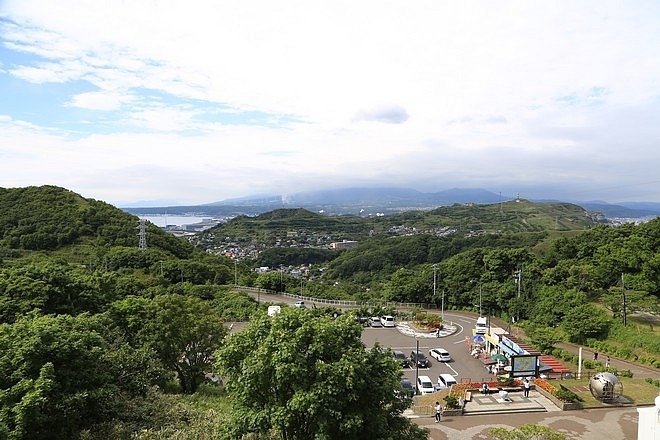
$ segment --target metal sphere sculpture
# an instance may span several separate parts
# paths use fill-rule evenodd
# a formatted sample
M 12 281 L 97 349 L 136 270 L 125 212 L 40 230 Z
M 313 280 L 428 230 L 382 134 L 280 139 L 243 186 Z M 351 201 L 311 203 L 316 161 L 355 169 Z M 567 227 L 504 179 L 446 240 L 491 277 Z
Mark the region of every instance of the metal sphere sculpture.
M 614 402 L 623 394 L 623 386 L 618 377 L 611 373 L 607 372 L 602 372 L 595 375 L 590 379 L 589 386 L 591 394 L 598 400 L 605 402 Z

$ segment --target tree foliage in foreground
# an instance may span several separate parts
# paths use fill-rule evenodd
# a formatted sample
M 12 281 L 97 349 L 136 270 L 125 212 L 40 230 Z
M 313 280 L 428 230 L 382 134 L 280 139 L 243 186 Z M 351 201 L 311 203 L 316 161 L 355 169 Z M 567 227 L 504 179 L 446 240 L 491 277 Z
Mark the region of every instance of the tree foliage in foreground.
M 32 313 L 12 324 L 0 324 L 0 438 L 25 439 L 76 438 L 80 430 L 117 418 L 125 418 L 134 399 L 142 399 L 161 372 L 159 365 L 149 350 L 132 348 L 120 343 L 111 343 L 105 338 L 103 328 L 95 318 L 85 315 L 73 316 L 40 316 Z
M 137 297 L 130 297 L 112 304 L 107 314 L 110 323 L 121 331 L 124 337 L 135 346 L 146 346 L 153 350 L 167 369 L 176 374 L 183 392 L 190 394 L 195 392 L 204 379 L 204 373 L 212 370 L 212 354 L 221 344 L 227 332 L 220 315 L 210 304 L 196 297 L 173 294 L 158 295 L 153 300 Z
M 526 424 L 514 429 L 500 428 L 492 428 L 489 432 L 490 436 L 495 440 L 566 440 L 566 436 L 563 434 L 545 426 L 530 424 Z
M 309 311 L 288 309 L 272 318 L 265 316 L 255 317 L 243 331 L 230 337 L 217 353 L 217 365 L 227 382 L 226 386 L 234 406 L 229 436 L 234 439 L 249 433 L 268 435 L 285 440 L 324 439 L 426 439 L 428 434 L 401 415 L 410 402 L 398 396 L 401 372 L 388 353 L 378 347 L 368 351 L 360 341 L 361 327 L 355 324 L 350 317 L 313 317 Z

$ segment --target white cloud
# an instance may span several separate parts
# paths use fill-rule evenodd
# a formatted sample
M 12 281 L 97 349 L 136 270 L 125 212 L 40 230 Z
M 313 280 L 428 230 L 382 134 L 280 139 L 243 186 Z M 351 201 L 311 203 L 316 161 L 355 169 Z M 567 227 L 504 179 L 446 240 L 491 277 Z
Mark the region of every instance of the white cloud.
M 556 182 L 606 188 L 617 182 L 651 181 L 660 159 L 654 146 L 660 138 L 657 126 L 660 67 L 660 5 L 650 0 L 627 4 L 620 2 L 380 2 L 282 2 L 142 1 L 115 3 L 96 2 L 8 0 L 1 4 L 2 39 L 8 49 L 36 56 L 33 60 L 4 64 L 3 68 L 17 78 L 38 84 L 87 82 L 95 89 L 73 91 L 63 103 L 81 110 L 122 111 L 112 134 L 99 134 L 81 138 L 30 129 L 28 138 L 0 135 L 0 150 L 27 151 L 33 158 L 48 158 L 58 169 L 83 170 L 77 174 L 40 169 L 41 174 L 19 176 L 8 168 L 28 163 L 2 162 L 0 185 L 47 178 L 81 188 L 92 187 L 111 200 L 162 198 L 204 201 L 271 190 L 293 191 L 305 186 L 340 185 L 344 182 L 386 181 L 404 185 L 437 183 L 437 189 L 465 182 L 480 182 L 490 186 Z M 234 111 L 252 111 L 271 116 L 270 122 L 230 125 L 202 119 L 208 108 L 219 105 Z M 105 189 L 102 177 L 128 175 L 123 188 Z M 20 117 L 12 117 L 10 133 L 21 134 Z M 186 130 L 199 132 L 195 137 L 175 134 Z M 163 96 L 147 98 L 143 90 L 154 91 Z M 634 157 L 645 157 L 644 165 L 635 165 Z M 181 105 L 182 99 L 202 104 Z
M 75 95 L 69 104 L 74 107 L 92 110 L 102 110 L 104 111 L 119 110 L 123 104 L 133 101 L 133 96 L 127 94 L 112 92 L 104 92 L 88 92 Z

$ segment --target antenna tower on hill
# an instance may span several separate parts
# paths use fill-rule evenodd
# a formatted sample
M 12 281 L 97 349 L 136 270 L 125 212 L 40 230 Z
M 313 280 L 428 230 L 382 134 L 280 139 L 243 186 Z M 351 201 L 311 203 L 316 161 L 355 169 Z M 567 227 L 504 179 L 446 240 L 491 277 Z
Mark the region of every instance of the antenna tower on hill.
M 139 227 L 138 225 L 139 233 L 139 249 L 142 250 L 146 250 L 147 246 L 147 242 L 146 235 L 147 237 L 146 226 L 146 220 L 144 219 L 139 219 Z

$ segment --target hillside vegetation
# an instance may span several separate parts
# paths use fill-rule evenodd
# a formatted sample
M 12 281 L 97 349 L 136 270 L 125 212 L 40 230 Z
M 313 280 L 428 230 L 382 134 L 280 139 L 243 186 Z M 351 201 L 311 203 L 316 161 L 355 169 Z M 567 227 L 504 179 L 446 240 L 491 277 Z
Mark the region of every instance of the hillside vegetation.
M 334 320 L 333 313 L 320 309 L 283 311 L 281 323 L 271 326 L 268 319 L 254 318 L 248 330 L 228 339 L 224 321 L 247 319 L 260 309 L 256 302 L 226 286 L 234 282 L 328 298 L 348 298 L 375 302 L 394 301 L 425 303 L 450 309 L 468 309 L 522 323 L 534 342 L 549 347 L 563 339 L 595 347 L 600 351 L 660 367 L 658 330 L 629 320 L 625 327 L 622 297 L 626 296 L 626 316 L 639 311 L 657 313 L 660 290 L 660 218 L 642 225 L 594 226 L 584 211 L 574 205 L 515 202 L 499 205 L 450 207 L 377 218 L 329 217 L 303 210 L 278 210 L 255 217 L 239 217 L 204 234 L 198 243 L 228 243 L 235 250 L 260 243 L 259 257 L 231 261 L 147 225 L 147 249 L 138 249 L 138 219 L 102 202 L 87 199 L 62 188 L 49 186 L 0 190 L 0 438 L 31 439 L 66 438 L 198 438 L 211 432 L 216 438 L 236 438 L 237 433 L 256 432 L 273 435 L 278 425 L 262 425 L 255 417 L 275 411 L 286 419 L 288 402 L 326 392 L 328 383 L 337 381 L 325 368 L 337 368 L 335 377 L 344 377 L 343 367 L 357 373 L 351 380 L 361 385 L 333 395 L 333 408 L 349 407 L 371 425 L 339 426 L 319 413 L 297 412 L 296 417 L 311 417 L 328 432 L 338 429 L 347 438 L 364 438 L 365 429 L 398 430 L 393 438 L 425 438 L 399 415 L 403 405 L 392 403 L 393 411 L 385 415 L 371 405 L 372 372 L 351 367 L 365 362 L 388 375 L 377 391 L 390 397 L 398 383 L 398 369 L 385 351 L 365 351 L 359 340 L 360 329 L 349 316 Z M 305 381 L 305 391 L 283 389 L 273 401 L 262 383 L 272 383 L 275 373 L 285 371 L 294 384 L 302 377 L 313 377 L 314 371 L 331 382 Z M 220 369 L 250 387 L 209 387 L 204 384 L 206 373 Z M 357 248 L 330 251 L 328 243 L 353 238 Z M 256 275 L 255 265 L 278 265 L 278 270 Z M 318 365 L 315 349 L 333 362 Z M 349 334 L 351 351 L 341 339 Z M 259 355 L 254 360 L 248 355 L 253 348 Z M 260 373 L 256 383 L 248 373 Z M 253 362 L 247 373 L 241 366 Z
M 200 241 L 215 245 L 230 240 L 247 242 L 251 241 L 272 244 L 278 239 L 286 238 L 288 232 L 295 232 L 301 235 L 327 237 L 332 240 L 361 240 L 371 236 L 383 235 L 390 236 L 417 233 L 446 234 L 449 229 L 460 235 L 469 235 L 511 233 L 532 233 L 552 231 L 573 231 L 587 229 L 595 225 L 588 213 L 579 206 L 565 203 L 535 203 L 524 201 L 489 205 L 454 205 L 450 207 L 443 207 L 430 211 L 412 211 L 390 216 L 374 217 L 344 216 L 327 216 L 302 209 L 279 209 L 253 217 L 241 216 L 210 229 L 201 235 Z
M 183 404 L 163 395 L 161 391 L 192 393 L 199 388 L 211 366 L 213 353 L 226 335 L 225 320 L 245 319 L 258 308 L 254 301 L 219 285 L 227 284 L 238 268 L 226 258 L 209 255 L 151 225 L 147 225 L 147 250 L 138 249 L 138 219 L 105 203 L 85 198 L 63 188 L 45 186 L 0 190 L 0 396 L 0 438 L 27 439 L 77 438 L 85 432 L 86 438 L 133 438 L 137 431 L 174 426 L 178 429 L 193 417 L 188 408 L 179 413 L 174 408 Z

